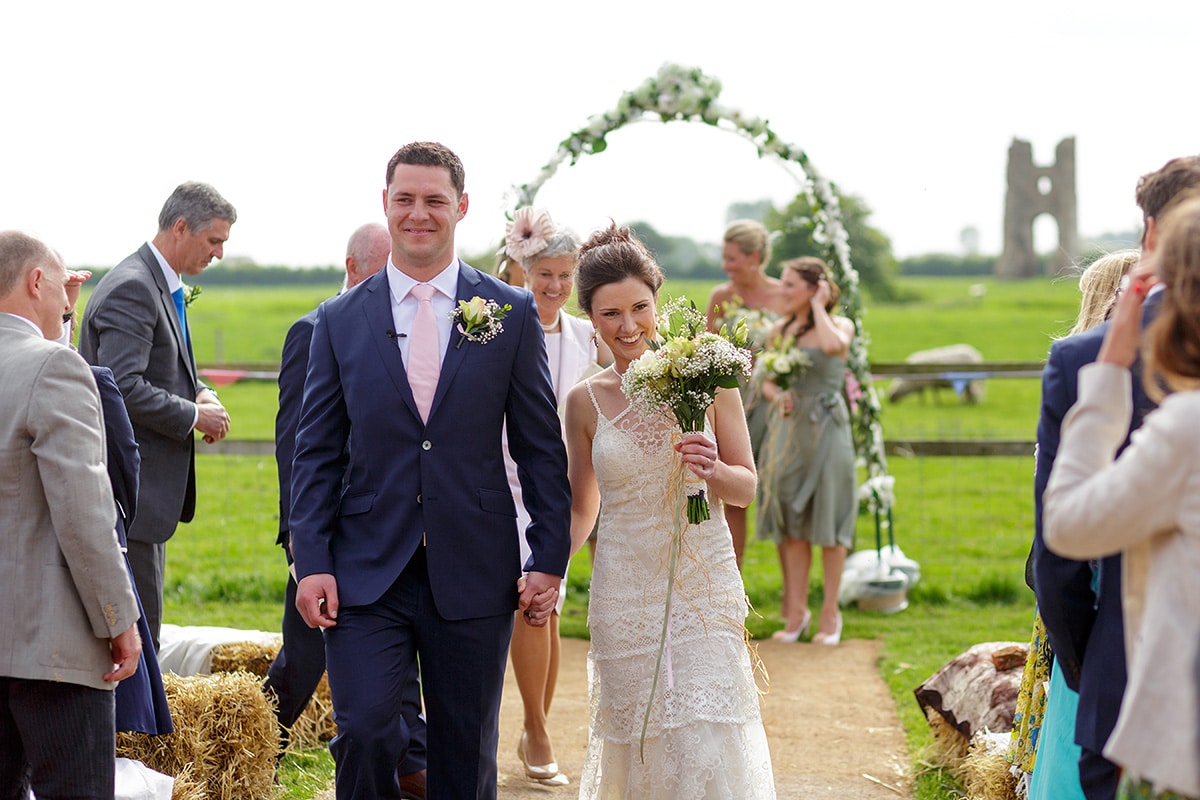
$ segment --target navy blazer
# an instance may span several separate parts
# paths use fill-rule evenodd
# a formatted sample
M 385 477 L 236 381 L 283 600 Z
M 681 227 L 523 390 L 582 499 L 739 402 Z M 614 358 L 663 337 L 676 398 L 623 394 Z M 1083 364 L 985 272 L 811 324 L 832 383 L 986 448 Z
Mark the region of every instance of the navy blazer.
M 316 317 L 316 309 L 299 318 L 290 328 L 285 338 L 278 381 L 279 391 L 279 409 L 277 413 L 275 428 L 275 450 L 279 487 L 279 530 L 276 543 L 287 548 L 291 499 L 292 462 L 294 453 L 296 432 L 299 420 L 309 353 Z
M 139 487 L 140 461 L 139 449 L 120 390 L 111 371 L 106 367 L 92 366 L 92 372 L 100 395 L 106 445 L 106 466 L 117 507 L 116 530 L 121 547 L 126 547 L 127 529 L 135 514 Z M 173 725 L 148 624 L 138 598 L 139 619 L 137 625 L 144 646 L 138 667 L 133 675 L 119 683 L 115 691 L 115 719 L 117 731 L 134 731 L 152 734 L 165 734 L 173 732 Z M 133 575 L 126 560 L 132 584 Z
M 1048 550 L 1043 539 L 1042 500 L 1058 449 L 1063 418 L 1078 398 L 1077 372 L 1097 359 L 1108 326 L 1106 322 L 1088 331 L 1053 343 L 1043 374 L 1042 403 L 1037 432 L 1038 441 L 1035 480 L 1035 533 L 1032 553 L 1036 596 L 1051 646 L 1068 685 L 1080 694 L 1075 742 L 1093 752 L 1101 752 L 1116 723 L 1127 678 L 1121 584 L 1122 559 L 1119 554 L 1100 559 L 1096 567 L 1097 591 L 1093 590 L 1092 562 L 1069 560 Z M 1133 414 L 1129 434 L 1140 426 L 1146 414 L 1155 407 L 1142 389 L 1140 362 L 1133 367 Z M 1145 301 L 1143 326 L 1150 324 L 1161 303 L 1161 292 Z M 1128 445 L 1128 434 L 1120 449 Z
M 289 522 L 298 577 L 327 572 L 336 577 L 340 604 L 353 606 L 374 603 L 400 575 L 418 546 L 425 542 L 430 585 L 438 612 L 451 621 L 513 612 L 517 605 L 516 583 L 523 569 L 564 576 L 570 552 L 570 493 L 566 475 L 566 457 L 541 331 L 532 295 L 459 262 L 457 300 L 478 296 L 511 306 L 500 334 L 483 345 L 451 333 L 427 424 L 420 420 L 396 341 L 386 269 L 347 293 L 324 302 L 317 310 L 294 457 Z M 525 504 L 533 517 L 526 534 L 533 553 L 528 564 L 521 565 L 514 500 L 507 484 L 500 434 L 507 420 L 509 450 L 518 466 Z
M 127 531 L 136 513 L 141 460 L 138 446 L 121 394 L 111 370 L 106 367 L 91 366 L 91 370 L 99 391 L 105 430 L 107 469 L 117 507 L 116 530 L 120 546 L 125 547 L 127 543 Z

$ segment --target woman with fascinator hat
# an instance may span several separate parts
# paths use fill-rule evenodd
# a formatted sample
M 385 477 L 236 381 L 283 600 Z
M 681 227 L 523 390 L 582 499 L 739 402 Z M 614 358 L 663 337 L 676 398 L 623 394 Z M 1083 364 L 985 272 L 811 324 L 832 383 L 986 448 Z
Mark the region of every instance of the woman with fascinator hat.
M 504 259 L 525 277 L 525 286 L 533 295 L 545 340 L 548 365 L 561 416 L 567 392 L 579 380 L 595 372 L 613 359 L 608 347 L 596 342 L 590 323 L 565 312 L 564 308 L 572 292 L 581 240 L 569 229 L 555 224 L 547 211 L 526 207 L 517 211 L 507 229 Z M 528 778 L 545 786 L 568 786 L 570 778 L 558 769 L 546 723 L 554 692 L 560 660 L 559 620 L 566 588 L 565 580 L 560 588 L 558 604 L 544 628 L 515 624 L 509 652 L 524 711 L 524 726 L 518 749 Z M 531 551 L 523 536 L 529 518 L 522 501 L 522 491 L 516 467 L 505 446 L 505 456 L 510 488 L 516 501 L 523 559 L 527 559 Z

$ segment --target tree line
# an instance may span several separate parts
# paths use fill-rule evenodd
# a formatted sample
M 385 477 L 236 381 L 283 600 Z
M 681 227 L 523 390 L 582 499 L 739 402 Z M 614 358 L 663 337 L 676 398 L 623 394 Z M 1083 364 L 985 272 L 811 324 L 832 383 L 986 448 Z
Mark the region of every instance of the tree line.
M 878 301 L 901 299 L 894 280 L 898 276 L 992 276 L 999 256 L 974 253 L 920 255 L 904 259 L 895 259 L 890 238 L 870 223 L 871 210 L 860 196 L 838 192 L 843 224 L 849 236 L 852 263 L 859 274 L 861 286 L 869 298 Z M 812 239 L 813 224 L 808 215 L 808 199 L 801 193 L 784 208 L 777 208 L 768 200 L 730 204 L 726 219 L 756 219 L 776 234 L 767 273 L 777 276 L 781 262 L 806 255 L 824 256 L 823 248 Z M 644 220 L 627 223 L 652 251 L 668 277 L 717 281 L 726 279 L 721 264 L 722 242 L 698 242 L 690 237 L 665 235 Z M 258 264 L 248 258 L 235 256 L 223 260 L 188 282 L 201 285 L 339 286 L 345 273 L 342 265 L 303 268 Z M 1088 244 L 1084 265 L 1105 252 L 1137 245 L 1138 233 L 1132 231 L 1104 235 Z M 465 261 L 486 270 L 493 266 L 495 252 L 463 253 Z M 1039 274 L 1048 274 L 1049 255 L 1039 256 Z M 98 278 L 107 267 L 92 268 Z

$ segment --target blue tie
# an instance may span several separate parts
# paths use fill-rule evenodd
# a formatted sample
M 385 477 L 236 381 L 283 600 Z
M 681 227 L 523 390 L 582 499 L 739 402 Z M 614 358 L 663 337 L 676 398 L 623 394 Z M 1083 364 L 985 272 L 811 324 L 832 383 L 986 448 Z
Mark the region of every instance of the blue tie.
M 186 320 L 184 289 L 181 287 L 173 291 L 172 295 L 181 326 L 185 346 L 188 345 L 188 328 Z

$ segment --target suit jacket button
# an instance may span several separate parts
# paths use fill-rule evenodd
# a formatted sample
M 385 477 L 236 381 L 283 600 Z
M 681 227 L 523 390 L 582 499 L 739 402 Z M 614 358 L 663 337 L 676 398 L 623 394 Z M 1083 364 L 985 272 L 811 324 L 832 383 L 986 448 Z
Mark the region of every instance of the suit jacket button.
M 432 448 L 432 443 L 428 440 L 423 441 L 421 446 L 423 450 L 428 451 Z
M 422 504 L 422 495 L 418 493 L 416 500 L 418 504 Z

